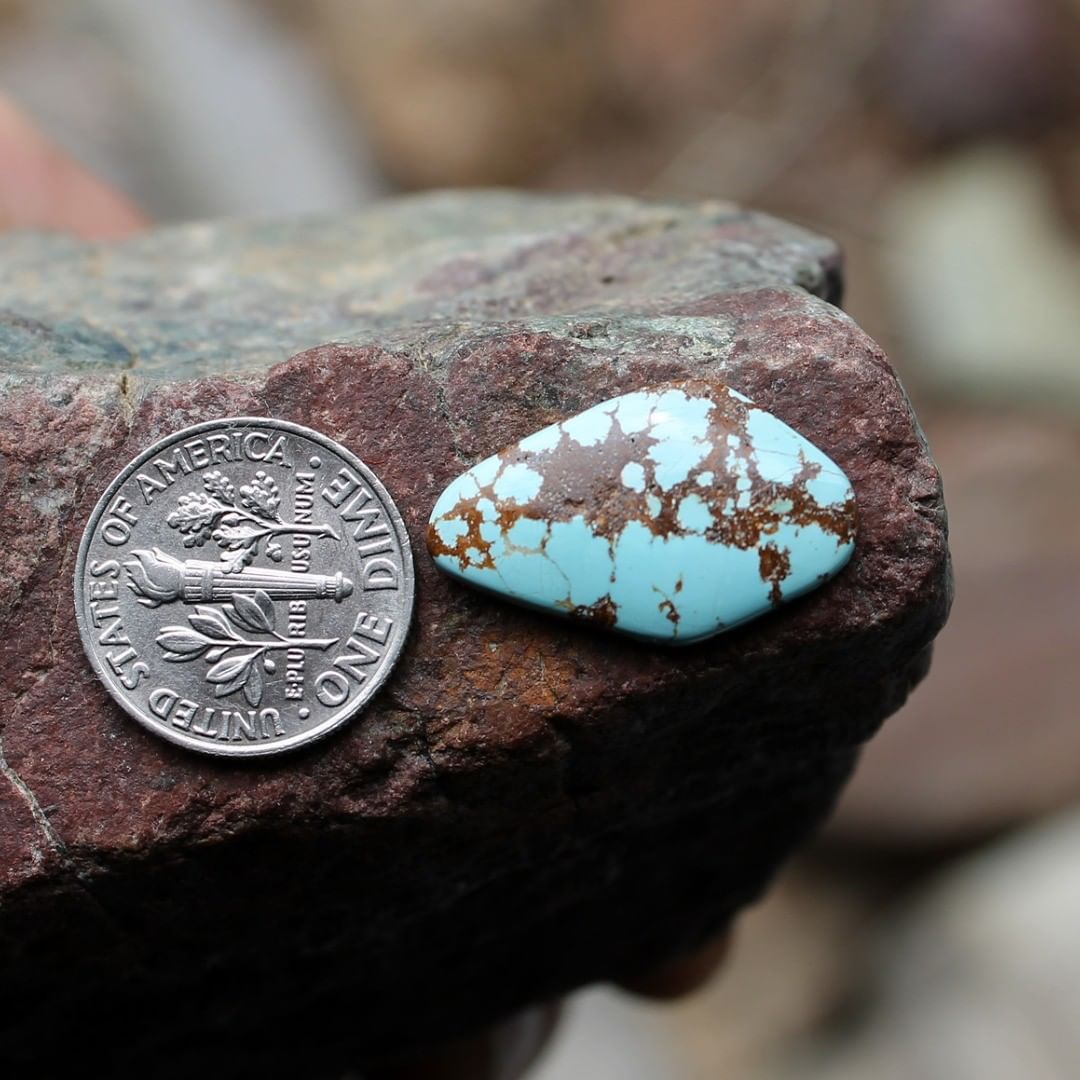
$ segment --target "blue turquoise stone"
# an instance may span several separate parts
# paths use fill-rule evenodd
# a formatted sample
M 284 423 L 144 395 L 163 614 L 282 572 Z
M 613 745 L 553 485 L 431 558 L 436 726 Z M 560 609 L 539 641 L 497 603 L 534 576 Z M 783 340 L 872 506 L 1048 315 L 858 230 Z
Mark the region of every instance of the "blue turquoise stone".
M 437 567 L 457 579 L 533 608 L 597 623 L 632 636 L 675 644 L 696 642 L 743 623 L 822 584 L 846 564 L 854 547 L 856 513 L 853 489 L 843 471 L 807 439 L 733 389 L 709 380 L 689 380 L 624 394 L 531 435 L 459 475 L 438 498 L 429 522 L 428 546 Z

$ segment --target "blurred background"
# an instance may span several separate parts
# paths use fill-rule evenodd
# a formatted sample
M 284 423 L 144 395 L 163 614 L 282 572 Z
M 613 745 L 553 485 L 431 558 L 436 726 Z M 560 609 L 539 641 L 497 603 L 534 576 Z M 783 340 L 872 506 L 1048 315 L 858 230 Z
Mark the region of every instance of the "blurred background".
M 670 1007 L 645 1006 L 604 988 L 579 994 L 535 1080 L 711 1080 L 715 1078 L 1038 1080 L 1080 1076 L 1080 0 L 168 0 L 0 0 L 0 86 L 57 142 L 161 221 L 347 210 L 392 192 L 458 184 L 611 190 L 669 198 L 729 197 L 835 236 L 848 253 L 847 311 L 888 350 L 910 392 L 946 481 L 958 596 L 928 680 L 872 744 L 828 829 L 741 923 L 729 965 L 700 994 Z

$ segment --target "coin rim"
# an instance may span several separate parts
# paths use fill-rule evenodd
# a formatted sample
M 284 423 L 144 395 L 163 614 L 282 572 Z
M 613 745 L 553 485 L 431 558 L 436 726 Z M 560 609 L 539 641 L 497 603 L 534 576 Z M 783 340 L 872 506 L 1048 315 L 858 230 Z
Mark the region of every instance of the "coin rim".
M 113 700 L 144 727 L 160 738 L 194 751 L 218 758 L 269 757 L 306 746 L 329 735 L 341 727 L 358 712 L 384 687 L 399 658 L 410 631 L 415 608 L 415 571 L 409 535 L 398 508 L 379 479 L 356 455 L 326 435 L 302 425 L 269 417 L 244 416 L 205 421 L 179 430 L 156 441 L 120 471 L 97 501 L 87 521 L 78 551 L 73 582 L 76 621 L 84 650 L 94 672 Z M 113 497 L 138 468 L 173 442 L 224 426 L 271 426 L 309 439 L 340 457 L 369 484 L 381 501 L 398 535 L 402 556 L 405 604 L 403 627 L 385 661 L 380 682 L 365 696 L 334 714 L 316 728 L 267 744 L 228 744 L 198 740 L 147 716 L 126 695 L 94 651 L 96 645 L 83 604 L 86 561 L 96 527 Z

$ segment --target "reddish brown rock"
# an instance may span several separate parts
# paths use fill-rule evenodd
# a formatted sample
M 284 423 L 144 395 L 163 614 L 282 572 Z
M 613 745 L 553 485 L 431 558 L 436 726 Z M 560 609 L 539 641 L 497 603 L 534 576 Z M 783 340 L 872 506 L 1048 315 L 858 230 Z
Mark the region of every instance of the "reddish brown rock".
M 668 207 L 626 201 L 481 195 L 405 200 L 348 222 L 168 230 L 108 249 L 24 237 L 0 243 L 14 282 L 0 334 L 9 372 L 0 383 L 0 714 L 2 749 L 0 840 L 0 1058 L 24 1071 L 91 1061 L 114 1076 L 231 1075 L 330 1075 L 367 1055 L 455 1034 L 592 980 L 635 973 L 705 939 L 762 889 L 777 864 L 826 813 L 859 748 L 922 675 L 950 600 L 941 486 L 903 392 L 881 351 L 821 295 L 835 296 L 837 255 L 827 241 L 726 206 Z M 390 683 L 340 736 L 295 755 L 243 767 L 193 756 L 134 725 L 97 684 L 80 648 L 69 591 L 77 540 L 99 491 L 146 444 L 183 425 L 230 414 L 267 414 L 315 427 L 343 443 L 376 471 L 400 507 L 417 553 L 417 613 L 412 636 Z M 855 487 L 861 523 L 854 559 L 829 586 L 745 628 L 673 654 L 512 608 L 443 579 L 422 552 L 427 515 L 438 492 L 463 467 L 545 424 L 627 389 L 690 374 L 721 378 L 807 436 L 843 468 Z M 282 364 L 281 355 L 330 339 Z

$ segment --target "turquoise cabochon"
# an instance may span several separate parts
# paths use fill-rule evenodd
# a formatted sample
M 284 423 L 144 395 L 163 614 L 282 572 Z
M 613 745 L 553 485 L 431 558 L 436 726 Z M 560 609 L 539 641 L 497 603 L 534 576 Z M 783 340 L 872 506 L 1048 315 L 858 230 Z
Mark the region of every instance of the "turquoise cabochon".
M 714 381 L 694 379 L 626 393 L 545 428 L 473 466 L 450 483 L 435 503 L 428 530 L 428 547 L 436 565 L 451 576 L 515 602 L 563 616 L 588 620 L 636 637 L 672 644 L 696 642 L 753 619 L 825 582 L 846 564 L 854 548 L 856 517 L 854 491 L 842 470 L 812 443 L 740 393 Z

